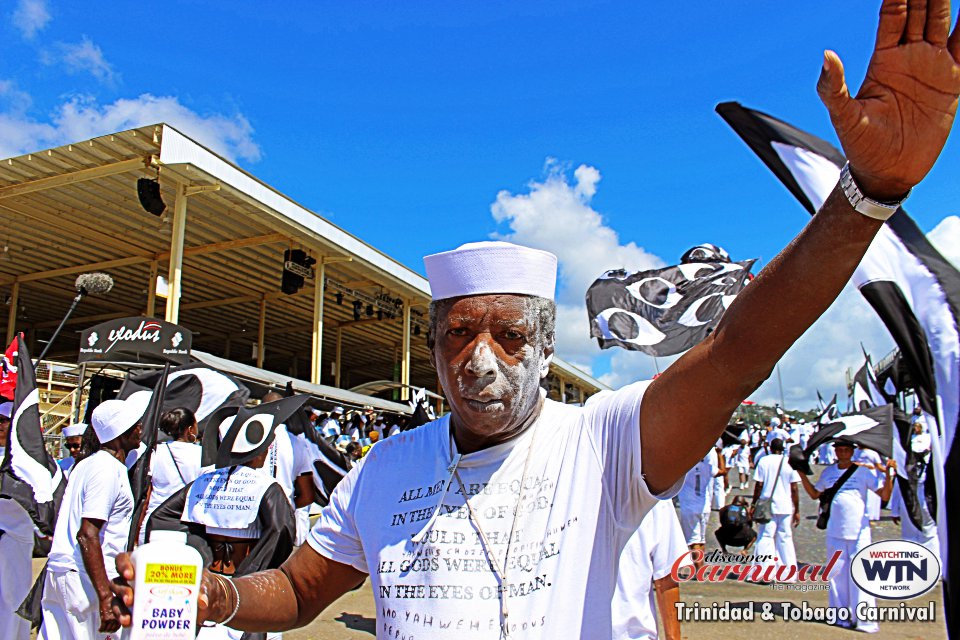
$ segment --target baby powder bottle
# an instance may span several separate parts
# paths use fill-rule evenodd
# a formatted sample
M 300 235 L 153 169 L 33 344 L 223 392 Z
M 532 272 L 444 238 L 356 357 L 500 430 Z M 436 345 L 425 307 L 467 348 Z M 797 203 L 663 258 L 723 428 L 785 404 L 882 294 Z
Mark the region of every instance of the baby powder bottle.
M 201 554 L 187 543 L 186 532 L 155 530 L 150 533 L 149 542 L 137 548 L 132 555 L 136 573 L 134 606 L 129 638 L 133 640 L 192 640 L 196 637 L 197 602 L 204 564 Z

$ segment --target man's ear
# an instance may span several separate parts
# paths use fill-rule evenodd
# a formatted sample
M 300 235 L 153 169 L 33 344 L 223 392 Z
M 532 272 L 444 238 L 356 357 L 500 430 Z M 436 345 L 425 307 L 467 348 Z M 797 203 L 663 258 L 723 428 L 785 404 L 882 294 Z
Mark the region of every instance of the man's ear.
M 551 362 L 554 355 L 554 341 L 551 336 L 551 339 L 545 340 L 543 348 L 543 357 L 540 364 L 540 378 L 543 379 L 548 375 Z

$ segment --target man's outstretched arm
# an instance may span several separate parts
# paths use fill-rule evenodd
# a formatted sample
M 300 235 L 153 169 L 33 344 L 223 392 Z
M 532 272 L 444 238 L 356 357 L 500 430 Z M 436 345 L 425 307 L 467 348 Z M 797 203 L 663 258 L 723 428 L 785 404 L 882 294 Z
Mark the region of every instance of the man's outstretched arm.
M 236 609 L 239 594 L 239 608 L 228 626 L 245 631 L 285 631 L 306 625 L 343 594 L 361 584 L 366 575 L 352 567 L 326 559 L 307 545 L 303 545 L 278 569 L 260 572 L 233 580 L 236 592 L 220 577 L 205 570 L 201 586 L 198 610 L 198 624 L 208 621 L 217 622 L 225 620 Z M 117 556 L 117 567 L 122 579 L 112 586 L 115 596 L 113 608 L 122 625 L 127 627 L 131 622 L 130 611 L 133 601 L 134 566 L 128 553 Z
M 836 187 L 821 209 L 797 237 L 738 295 L 713 333 L 677 361 L 650 385 L 641 409 L 641 441 L 644 454 L 643 468 L 648 486 L 655 493 L 668 489 L 712 447 L 736 407 L 767 378 L 778 360 L 838 296 L 883 223 L 855 212 L 840 189 Z M 849 161 L 855 182 L 867 197 L 883 202 L 899 200 L 928 173 L 944 145 L 956 113 L 960 84 L 960 29 L 950 34 L 951 13 L 949 0 L 883 0 L 876 45 L 864 82 L 856 98 L 850 98 L 839 57 L 826 51 L 818 89 Z M 791 314 L 767 314 L 789 300 Z

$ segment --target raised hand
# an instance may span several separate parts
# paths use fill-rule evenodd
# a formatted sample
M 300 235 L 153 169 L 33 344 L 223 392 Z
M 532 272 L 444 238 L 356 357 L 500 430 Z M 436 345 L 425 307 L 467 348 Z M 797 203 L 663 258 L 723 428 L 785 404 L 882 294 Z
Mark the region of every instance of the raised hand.
M 944 146 L 956 114 L 960 92 L 960 27 L 950 33 L 951 9 L 949 0 L 883 0 L 875 48 L 863 83 L 855 98 L 850 97 L 840 59 L 833 51 L 825 52 L 824 64 L 817 90 L 829 113 L 856 181 L 866 195 L 879 201 L 895 201 L 904 195 L 927 174 Z

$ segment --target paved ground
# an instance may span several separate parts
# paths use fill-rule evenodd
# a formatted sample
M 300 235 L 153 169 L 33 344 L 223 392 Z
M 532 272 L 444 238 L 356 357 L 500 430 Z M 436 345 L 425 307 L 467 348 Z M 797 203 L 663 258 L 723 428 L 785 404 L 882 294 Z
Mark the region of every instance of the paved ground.
M 752 585 L 728 581 L 720 584 L 688 582 L 681 587 L 681 599 L 687 604 L 698 603 L 702 606 L 729 601 L 732 607 L 753 608 L 758 618 L 753 622 L 687 622 L 682 627 L 683 637 L 691 640 L 753 638 L 764 640 L 782 640 L 796 638 L 815 638 L 819 640 L 838 638 L 854 640 L 858 632 L 843 630 L 821 623 L 785 621 L 778 615 L 774 621 L 765 622 L 758 619 L 765 603 L 774 603 L 773 612 L 780 613 L 782 601 L 799 605 L 805 601 L 811 606 L 827 606 L 827 591 L 807 592 L 773 590 L 771 586 Z M 340 599 L 308 627 L 284 635 L 285 640 L 328 640 L 371 639 L 375 634 L 376 622 L 372 595 L 367 585 Z M 938 640 L 946 638 L 943 623 L 942 595 L 940 587 L 907 604 L 924 605 L 932 601 L 936 604 L 937 622 L 882 623 L 877 639 L 920 640 Z M 824 559 L 824 535 L 814 525 L 814 502 L 801 495 L 802 523 L 794 532 L 798 558 L 801 563 L 821 563 Z M 873 526 L 873 541 L 899 537 L 899 528 L 886 517 Z M 711 531 L 717 527 L 717 515 L 713 512 Z M 34 561 L 35 572 L 40 569 L 40 561 Z M 716 544 L 708 544 L 708 551 L 716 548 Z M 897 601 L 878 601 L 888 605 Z

